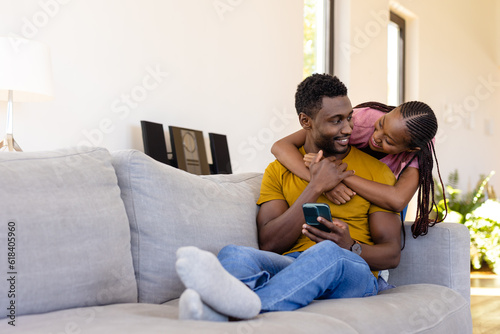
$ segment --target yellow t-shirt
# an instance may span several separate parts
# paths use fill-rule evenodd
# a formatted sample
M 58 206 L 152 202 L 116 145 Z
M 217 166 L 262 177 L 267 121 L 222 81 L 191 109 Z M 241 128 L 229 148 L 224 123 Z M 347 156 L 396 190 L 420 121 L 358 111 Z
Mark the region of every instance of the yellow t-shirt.
M 292 173 L 277 160 L 267 166 L 261 185 L 260 196 L 257 202 L 258 205 L 273 200 L 286 200 L 289 206 L 293 204 L 304 190 L 309 183 Z M 349 225 L 349 230 L 352 238 L 366 244 L 373 245 L 368 222 L 368 215 L 376 211 L 393 212 L 379 207 L 371 203 L 358 195 L 354 196 L 349 202 L 341 205 L 332 204 L 323 194 L 316 202 L 323 203 L 329 204 L 333 218 L 337 218 L 345 222 Z M 347 170 L 355 170 L 356 175 L 366 179 L 385 184 L 394 185 L 396 181 L 395 176 L 385 164 L 352 146 L 350 152 L 343 160 L 348 165 Z M 302 234 L 301 235 L 291 249 L 283 254 L 300 251 L 304 251 L 316 243 Z M 303 146 L 300 150 L 302 154 L 305 154 Z

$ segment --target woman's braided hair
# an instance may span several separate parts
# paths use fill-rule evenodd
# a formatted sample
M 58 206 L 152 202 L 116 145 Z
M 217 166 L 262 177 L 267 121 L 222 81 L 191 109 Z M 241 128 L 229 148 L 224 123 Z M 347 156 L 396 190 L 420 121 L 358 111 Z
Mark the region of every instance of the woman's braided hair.
M 432 140 L 435 136 L 437 132 L 438 126 L 436 117 L 433 111 L 427 104 L 417 101 L 403 103 L 400 107 L 400 111 L 402 116 L 406 123 L 410 140 L 409 147 L 413 149 L 420 148 L 411 159 L 418 158 L 419 170 L 418 200 L 416 217 L 411 229 L 414 238 L 428 233 L 428 227 L 444 220 L 447 213 L 446 198 L 444 198 L 445 208 L 445 214 L 442 220 L 430 220 L 429 215 L 435 206 L 437 210 L 437 207 L 434 196 L 434 182 L 432 174 L 433 166 L 433 160 L 435 160 L 439 179 L 442 187 L 444 188 L 440 173 L 438 160 Z M 386 113 L 392 111 L 395 107 L 376 102 L 367 102 L 354 107 L 357 108 L 364 108 L 369 107 Z M 410 165 L 411 160 L 405 167 Z

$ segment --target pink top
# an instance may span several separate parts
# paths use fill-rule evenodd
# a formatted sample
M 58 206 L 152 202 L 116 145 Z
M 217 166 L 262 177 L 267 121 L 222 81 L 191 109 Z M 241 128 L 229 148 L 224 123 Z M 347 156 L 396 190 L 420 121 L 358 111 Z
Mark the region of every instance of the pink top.
M 353 116 L 354 127 L 350 139 L 350 144 L 360 149 L 367 147 L 370 139 L 374 132 L 375 126 L 375 122 L 387 113 L 381 111 L 366 107 L 368 108 L 362 108 L 354 109 Z M 397 177 L 413 156 L 415 153 L 403 152 L 402 153 L 384 156 L 380 161 L 386 164 Z M 417 157 L 410 163 L 409 167 L 419 168 L 418 159 Z

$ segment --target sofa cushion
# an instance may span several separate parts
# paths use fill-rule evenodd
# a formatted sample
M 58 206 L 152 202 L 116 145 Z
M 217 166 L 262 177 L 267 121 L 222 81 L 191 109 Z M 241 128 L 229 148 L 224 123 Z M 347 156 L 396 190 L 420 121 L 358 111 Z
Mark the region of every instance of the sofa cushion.
M 130 247 L 130 233 L 126 214 L 109 152 L 103 149 L 87 148 L 31 153 L 0 153 L 0 241 L 1 275 L 8 273 L 9 282 L 4 277 L 0 284 L 0 304 L 4 308 L 14 302 L 16 315 L 47 312 L 67 308 L 137 301 L 137 288 L 134 275 Z M 7 254 L 7 236 L 12 247 Z M 8 255 L 12 255 L 13 261 L 7 262 Z M 5 308 L 0 317 L 4 319 L 6 315 Z M 13 294 L 6 293 L 13 289 Z
M 200 176 L 191 174 L 156 161 L 139 151 L 130 150 L 113 153 L 113 161 L 129 219 L 132 238 L 132 253 L 138 286 L 139 302 L 160 303 L 179 297 L 184 288 L 175 271 L 176 251 L 180 246 L 193 245 L 217 254 L 220 249 L 228 244 L 258 247 L 257 239 L 256 216 L 258 208 L 256 202 L 260 187 L 261 175 L 256 173 L 232 175 L 220 175 Z
M 468 304 L 461 295 L 450 289 L 438 285 L 418 284 L 387 290 L 376 296 L 363 298 L 351 298 L 327 300 L 318 300 L 303 308 L 293 311 L 264 313 L 248 321 L 216 322 L 178 320 L 178 300 L 173 300 L 164 305 L 159 305 L 142 303 L 113 305 L 66 310 L 40 315 L 21 316 L 16 327 L 7 326 L 6 319 L 0 321 L 0 328 L 5 329 L 2 333 L 10 333 L 14 334 L 29 333 L 47 334 L 52 333 L 167 333 L 257 333 L 261 334 L 294 333 L 339 333 L 343 334 L 354 333 L 425 333 L 429 334 L 456 333 L 472 333 L 472 323 Z
M 358 333 L 351 326 L 340 319 L 324 315 L 299 312 L 273 312 L 260 315 L 252 320 L 244 321 L 216 322 L 178 320 L 178 309 L 172 306 L 141 303 L 135 303 L 73 309 L 60 311 L 42 315 L 33 315 L 20 317 L 17 327 L 7 326 L 6 319 L 0 320 L 1 334 L 20 334 L 24 333 L 49 334 L 57 333 L 126 334 L 219 334 L 225 333 L 244 334 L 312 334 L 353 334 Z
M 328 315 L 342 320 L 353 327 L 358 333 L 434 333 L 438 334 L 445 333 L 472 333 L 472 321 L 469 303 L 457 292 L 447 287 L 431 284 L 411 284 L 383 291 L 376 296 L 361 298 L 353 298 L 326 300 L 318 300 L 303 308 L 299 311 Z

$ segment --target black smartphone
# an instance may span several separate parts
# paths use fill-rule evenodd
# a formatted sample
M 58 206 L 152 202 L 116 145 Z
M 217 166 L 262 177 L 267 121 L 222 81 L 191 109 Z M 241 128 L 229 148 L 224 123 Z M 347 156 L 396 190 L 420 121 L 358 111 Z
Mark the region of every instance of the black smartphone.
M 323 203 L 304 203 L 303 206 L 303 211 L 305 219 L 307 224 L 314 227 L 326 232 L 331 232 L 329 228 L 317 221 L 318 216 L 322 217 L 329 221 L 332 221 L 331 213 L 330 208 L 327 204 Z

